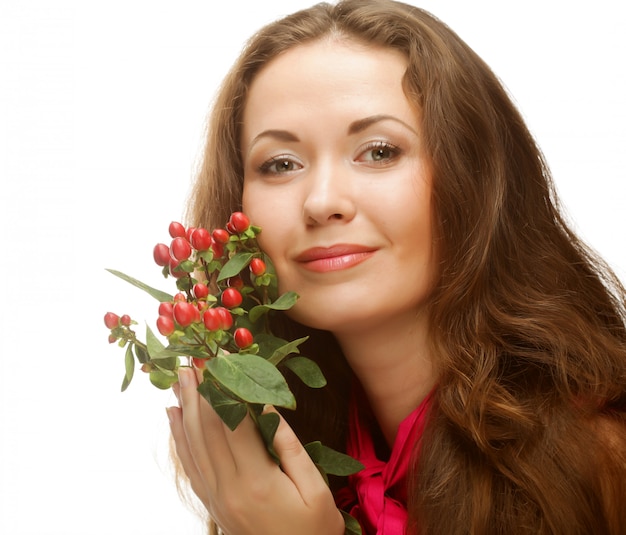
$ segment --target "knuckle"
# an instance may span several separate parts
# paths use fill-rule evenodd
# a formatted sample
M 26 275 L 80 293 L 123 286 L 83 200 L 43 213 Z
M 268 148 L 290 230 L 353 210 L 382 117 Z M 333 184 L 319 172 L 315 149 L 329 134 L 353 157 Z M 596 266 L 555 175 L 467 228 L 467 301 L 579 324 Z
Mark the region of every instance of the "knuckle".
M 325 510 L 330 508 L 332 510 L 336 509 L 334 501 L 327 487 L 323 487 L 319 486 L 318 488 L 311 492 L 307 500 L 310 505 L 312 509 L 319 510 Z
M 267 502 L 269 497 L 271 496 L 271 489 L 268 484 L 267 479 L 263 478 L 254 478 L 253 480 L 247 483 L 247 501 L 257 504 L 261 504 Z
M 275 446 L 280 450 L 280 454 L 292 457 L 298 456 L 304 451 L 303 447 L 298 438 L 294 434 L 286 432 L 283 430 L 279 430 L 275 436 Z
M 240 484 L 234 485 L 230 484 L 222 487 L 216 492 L 216 499 L 219 500 L 219 509 L 221 514 L 226 518 L 243 518 L 247 513 L 249 514 L 252 505 L 260 503 L 259 501 L 263 495 L 260 485 L 256 482 L 248 482 L 245 486 Z

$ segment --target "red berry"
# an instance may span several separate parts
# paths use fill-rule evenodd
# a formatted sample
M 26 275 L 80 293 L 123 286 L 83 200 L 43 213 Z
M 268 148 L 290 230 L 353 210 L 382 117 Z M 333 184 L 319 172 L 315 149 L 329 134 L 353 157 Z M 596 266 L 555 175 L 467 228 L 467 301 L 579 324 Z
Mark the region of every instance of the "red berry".
M 170 258 L 170 253 L 169 248 L 166 244 L 160 243 L 154 246 L 153 253 L 153 257 L 156 264 L 162 267 L 168 265 Z
M 185 271 L 179 268 L 179 262 L 172 258 L 170 258 L 169 266 L 169 270 L 171 275 L 176 278 L 180 278 L 186 276 L 187 274 Z
M 120 321 L 121 324 L 127 327 L 131 325 L 131 319 L 129 315 L 125 314 L 126 315 L 121 316 Z
M 192 360 L 193 366 L 198 369 L 204 369 L 206 363 L 206 359 L 201 358 L 197 357 L 193 357 Z
M 250 346 L 253 342 L 253 337 L 252 333 L 246 327 L 241 327 L 236 329 L 233 336 L 236 344 L 239 348 L 246 348 Z
M 231 287 L 241 290 L 245 285 L 244 281 L 243 280 L 240 276 L 236 276 L 229 278 L 227 282 L 228 286 Z
M 186 295 L 184 293 L 180 292 L 179 292 L 175 294 L 174 297 L 173 301 L 175 302 L 182 301 L 186 301 L 187 299 Z
M 180 223 L 175 221 L 172 221 L 169 226 L 169 233 L 172 238 L 182 237 L 186 237 L 186 230 L 184 226 Z
M 110 334 L 108 338 L 109 343 L 115 343 L 118 339 L 115 335 L 111 334 Z
M 199 317 L 199 313 L 197 309 L 193 304 L 186 302 L 181 301 L 175 303 L 173 309 L 173 315 L 175 320 L 180 326 L 184 328 L 192 324 L 197 317 Z
M 104 317 L 104 322 L 107 328 L 112 329 L 113 329 L 119 326 L 119 323 L 120 319 L 118 315 L 114 313 L 110 312 L 107 312 Z
M 250 271 L 256 276 L 260 276 L 264 274 L 266 270 L 266 264 L 262 259 L 258 258 L 253 258 L 250 263 Z
M 237 307 L 241 304 L 243 299 L 241 293 L 235 288 L 229 287 L 224 290 L 221 296 L 221 301 L 223 305 L 227 308 L 233 308 Z
M 187 229 L 184 237 L 190 242 L 191 242 L 191 236 L 196 229 L 196 227 L 188 227 Z
M 220 258 L 223 256 L 224 252 L 224 248 L 222 244 L 213 240 L 211 244 L 210 248 L 212 251 L 215 258 Z
M 202 283 L 196 283 L 193 288 L 193 292 L 196 299 L 202 299 L 206 298 L 209 294 L 209 289 L 207 285 Z
M 174 321 L 171 316 L 160 315 L 157 319 L 156 325 L 158 330 L 162 335 L 167 337 L 173 333 L 175 329 Z
M 234 229 L 236 233 L 241 233 L 248 229 L 250 225 L 249 219 L 244 213 L 240 212 L 235 212 L 231 214 L 229 221 L 230 225 Z
M 208 330 L 213 332 L 218 331 L 221 327 L 222 320 L 219 311 L 215 308 L 210 308 L 204 311 L 203 318 L 203 322 L 205 326 Z
M 186 239 L 181 237 L 176 237 L 172 242 L 170 246 L 170 253 L 172 257 L 179 262 L 187 260 L 190 256 L 192 252 L 192 248 L 190 243 Z
M 215 307 L 215 310 L 217 310 L 220 318 L 220 328 L 224 330 L 228 330 L 232 327 L 233 323 L 233 319 L 232 315 L 229 310 L 223 307 Z
M 211 235 L 207 229 L 203 228 L 196 228 L 192 233 L 190 238 L 191 244 L 196 250 L 200 251 L 204 251 L 210 248 L 211 242 Z
M 224 244 L 228 243 L 229 239 L 229 234 L 227 230 L 220 228 L 213 230 L 212 235 L 213 240 L 218 243 L 223 244 Z
M 202 318 L 206 328 L 210 331 L 216 331 L 221 329 L 226 330 L 230 329 L 233 324 L 233 319 L 231 313 L 223 307 L 212 307 L 205 310 Z
M 160 316 L 166 316 L 172 318 L 173 318 L 173 303 L 171 302 L 163 302 L 159 304 L 158 312 Z

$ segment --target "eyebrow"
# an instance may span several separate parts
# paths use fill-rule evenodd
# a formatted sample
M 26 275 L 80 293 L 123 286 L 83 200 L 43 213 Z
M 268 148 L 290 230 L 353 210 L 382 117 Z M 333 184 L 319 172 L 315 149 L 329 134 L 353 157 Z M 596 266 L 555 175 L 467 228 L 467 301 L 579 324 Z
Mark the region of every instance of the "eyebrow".
M 383 121 L 390 120 L 399 123 L 412 132 L 417 135 L 417 131 L 407 123 L 396 117 L 391 115 L 379 114 L 355 121 L 351 123 L 348 129 L 348 134 L 351 135 L 358 133 L 366 129 L 373 124 Z
M 275 139 L 279 141 L 292 142 L 296 142 L 300 141 L 298 137 L 294 134 L 286 130 L 272 129 L 263 131 L 259 134 L 252 140 L 251 145 L 252 146 L 260 139 L 264 137 L 269 137 Z
M 374 124 L 382 121 L 391 120 L 400 124 L 412 132 L 417 135 L 416 130 L 407 123 L 392 115 L 380 114 L 353 121 L 348 128 L 348 135 L 353 135 L 361 132 Z M 266 137 L 272 138 L 284 142 L 299 142 L 300 140 L 295 134 L 287 130 L 275 129 L 270 129 L 257 134 L 250 144 L 251 148 L 260 139 Z

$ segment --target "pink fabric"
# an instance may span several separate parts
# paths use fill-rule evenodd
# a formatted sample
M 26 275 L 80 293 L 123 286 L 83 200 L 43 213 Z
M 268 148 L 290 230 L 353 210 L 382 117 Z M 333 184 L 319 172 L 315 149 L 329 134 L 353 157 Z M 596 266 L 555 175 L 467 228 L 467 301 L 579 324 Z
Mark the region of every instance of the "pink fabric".
M 389 459 L 385 462 L 377 458 L 367 416 L 369 413 L 364 396 L 356 396 L 352 403 L 350 411 L 350 429 L 347 448 L 347 453 L 361 462 L 366 467 L 362 471 L 349 477 L 349 486 L 339 491 L 336 496 L 337 506 L 348 512 L 358 520 L 361 525 L 364 535 L 404 535 L 408 517 L 406 508 L 407 498 L 407 473 L 414 444 L 423 432 L 432 396 L 431 392 L 420 405 L 401 422 Z

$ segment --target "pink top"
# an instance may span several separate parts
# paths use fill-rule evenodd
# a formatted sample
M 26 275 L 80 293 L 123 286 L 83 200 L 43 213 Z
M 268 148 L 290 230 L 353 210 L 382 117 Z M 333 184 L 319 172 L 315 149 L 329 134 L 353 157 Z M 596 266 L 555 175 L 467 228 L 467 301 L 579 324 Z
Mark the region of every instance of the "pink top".
M 432 398 L 432 392 L 401 422 L 388 460 L 384 461 L 377 458 L 370 422 L 374 420 L 364 395 L 354 395 L 350 410 L 350 428 L 347 447 L 347 453 L 361 462 L 366 468 L 348 478 L 349 485 L 337 492 L 336 501 L 339 508 L 348 512 L 358 520 L 361 525 L 364 535 L 404 535 L 408 517 L 406 506 L 407 500 L 407 472 L 415 443 L 423 432 Z

